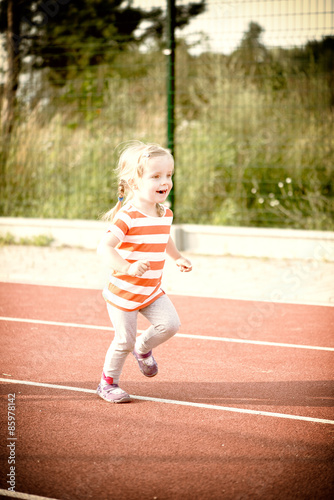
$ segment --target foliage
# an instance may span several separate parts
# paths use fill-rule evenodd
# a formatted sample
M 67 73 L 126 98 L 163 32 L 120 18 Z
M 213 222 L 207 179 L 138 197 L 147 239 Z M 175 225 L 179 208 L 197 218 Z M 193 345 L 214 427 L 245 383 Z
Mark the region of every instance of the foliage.
M 323 75 L 309 76 L 304 73 L 294 73 L 293 78 L 285 72 L 285 85 L 279 88 L 272 86 L 276 69 L 270 62 L 262 79 L 255 82 L 252 77 L 239 68 L 235 69 L 233 57 L 229 58 L 207 54 L 200 57 L 196 65 L 202 77 L 184 80 L 193 82 L 189 89 L 189 94 L 198 96 L 200 111 L 194 120 L 182 120 L 179 116 L 176 183 L 179 221 L 184 222 L 190 219 L 201 223 L 315 229 L 333 229 L 334 168 L 333 164 L 334 138 L 333 116 L 329 104 L 330 89 Z M 192 148 L 191 154 L 186 151 L 190 144 Z
M 302 50 L 266 50 L 265 60 L 254 60 L 255 69 L 251 71 L 243 64 L 240 51 L 228 56 L 209 53 L 192 57 L 185 42 L 180 40 L 177 47 L 176 68 L 176 139 L 175 206 L 176 222 L 193 223 L 334 230 L 334 124 L 331 97 L 330 73 L 316 44 Z M 133 138 L 166 144 L 165 98 L 165 59 L 159 48 L 143 53 L 134 48 L 128 51 L 118 52 L 113 63 L 96 66 L 99 72 L 92 71 L 68 80 L 62 89 L 52 88 L 42 79 L 33 100 L 29 91 L 21 96 L 20 120 L 15 127 L 1 185 L 0 214 L 10 216 L 77 218 L 95 219 L 116 202 L 116 188 L 113 170 L 115 163 L 115 147 L 123 141 Z M 326 61 L 333 53 L 328 49 Z M 314 57 L 309 54 L 314 46 Z M 322 42 L 331 46 L 326 38 Z
M 12 37 L 16 50 L 21 52 L 22 59 L 29 56 L 29 63 L 35 69 L 48 69 L 47 75 L 52 83 L 59 86 L 65 85 L 67 80 L 75 77 L 84 72 L 88 68 L 112 63 L 119 52 L 138 45 L 148 38 L 161 40 L 164 35 L 166 20 L 166 12 L 161 8 L 154 8 L 147 10 L 132 6 L 128 0 L 48 0 L 18 0 L 15 11 L 20 25 L 20 35 Z M 205 0 L 199 0 L 185 5 L 177 6 L 175 24 L 179 28 L 185 27 L 191 19 L 204 11 L 205 7 Z M 6 12 L 8 0 L 0 0 L 0 32 L 5 32 L 7 28 L 7 21 Z
M 53 241 L 53 237 L 47 235 L 39 234 L 41 235 L 36 235 L 29 237 L 21 237 L 18 239 L 11 233 L 8 232 L 4 235 L 0 235 L 0 246 L 9 245 L 18 245 L 33 246 L 46 247 L 51 245 Z
M 315 74 L 322 75 L 322 77 L 326 79 L 330 93 L 329 94 L 329 104 L 334 110 L 334 36 L 327 36 L 320 40 L 315 40 L 309 41 L 304 47 L 292 50 L 291 53 L 291 60 L 299 72 L 302 71 L 306 73 L 310 78 Z

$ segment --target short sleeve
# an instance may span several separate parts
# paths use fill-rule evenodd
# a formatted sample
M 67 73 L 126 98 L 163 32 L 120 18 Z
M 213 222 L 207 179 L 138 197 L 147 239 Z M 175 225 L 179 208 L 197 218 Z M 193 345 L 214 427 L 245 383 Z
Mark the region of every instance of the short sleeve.
M 107 232 L 111 232 L 114 235 L 121 241 L 123 241 L 131 226 L 131 218 L 124 212 L 119 212 L 118 216 L 115 222 L 108 228 Z

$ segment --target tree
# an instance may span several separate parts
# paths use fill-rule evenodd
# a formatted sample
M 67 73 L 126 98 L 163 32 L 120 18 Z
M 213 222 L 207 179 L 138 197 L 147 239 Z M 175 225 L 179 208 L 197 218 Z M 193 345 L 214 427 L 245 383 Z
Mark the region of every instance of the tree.
M 254 22 L 250 22 L 248 28 L 243 37 L 237 50 L 232 54 L 232 58 L 237 61 L 240 66 L 244 69 L 247 75 L 258 76 L 261 74 L 261 66 L 266 62 L 268 62 L 269 55 L 267 49 L 261 42 L 261 36 L 264 30 L 261 26 Z
M 15 0 L 8 0 L 7 2 L 6 9 L 3 15 L 6 16 L 6 22 L 7 28 L 6 32 L 7 60 L 7 72 L 3 95 L 4 106 L 3 104 L 1 124 L 5 137 L 11 132 L 14 120 L 15 98 L 19 83 L 19 78 L 21 63 L 19 52 L 16 47 L 15 42 L 16 37 L 20 38 L 20 25 L 21 5 L 15 5 Z
M 242 51 L 246 56 L 248 61 L 254 63 L 263 61 L 267 51 L 265 47 L 260 40 L 262 34 L 264 30 L 261 26 L 253 22 L 249 23 L 248 31 L 244 35 L 238 50 Z
M 124 50 L 130 45 L 138 45 L 148 37 L 162 38 L 164 32 L 165 14 L 161 8 L 154 8 L 148 11 L 133 7 L 130 0 L 0 0 L 0 32 L 7 34 L 6 48 L 8 63 L 7 80 L 3 107 L 9 111 L 4 115 L 3 126 L 8 132 L 12 128 L 14 116 L 15 97 L 18 86 L 21 63 L 28 56 L 34 69 L 48 68 L 52 84 L 63 85 L 67 78 L 83 70 L 88 66 L 95 66 L 111 62 L 115 53 Z M 176 8 L 176 26 L 181 28 L 189 23 L 190 19 L 205 10 L 205 0 L 200 0 Z M 142 21 L 146 21 L 146 26 L 142 28 Z
M 291 54 L 292 60 L 297 69 L 309 75 L 314 74 L 320 74 L 326 79 L 329 92 L 329 106 L 334 109 L 334 36 L 326 36 L 319 40 L 308 41 L 305 47 L 294 49 L 292 49 Z

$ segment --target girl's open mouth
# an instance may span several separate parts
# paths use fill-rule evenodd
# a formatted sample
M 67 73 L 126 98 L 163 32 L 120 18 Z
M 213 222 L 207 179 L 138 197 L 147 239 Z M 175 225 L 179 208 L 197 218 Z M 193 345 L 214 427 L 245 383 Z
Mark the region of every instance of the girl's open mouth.
M 166 194 L 167 192 L 167 190 L 160 190 L 158 191 L 157 192 L 157 193 L 162 194 Z

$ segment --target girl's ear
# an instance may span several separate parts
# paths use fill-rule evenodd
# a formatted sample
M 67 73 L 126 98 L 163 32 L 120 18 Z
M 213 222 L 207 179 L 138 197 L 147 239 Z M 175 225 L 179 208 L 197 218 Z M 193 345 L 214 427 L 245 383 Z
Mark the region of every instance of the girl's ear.
M 137 189 L 137 185 L 134 179 L 130 179 L 128 182 L 128 185 L 132 191 L 136 190 Z

